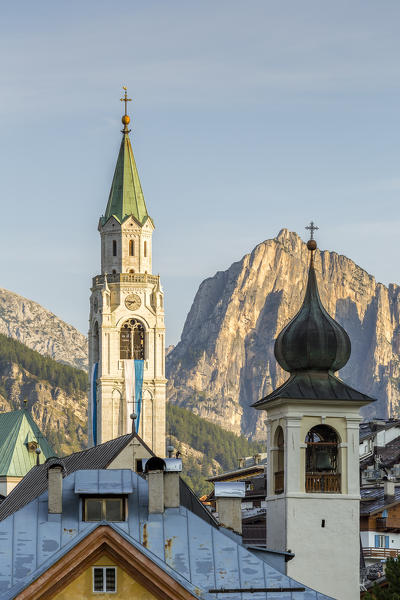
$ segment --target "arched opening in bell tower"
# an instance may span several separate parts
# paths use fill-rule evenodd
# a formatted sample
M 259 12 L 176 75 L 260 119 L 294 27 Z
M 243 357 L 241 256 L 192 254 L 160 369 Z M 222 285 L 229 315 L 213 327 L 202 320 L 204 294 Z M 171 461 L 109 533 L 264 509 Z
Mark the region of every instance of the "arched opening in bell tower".
M 339 444 L 339 438 L 337 433 L 332 427 L 325 425 L 317 425 L 310 429 L 306 436 L 305 441 L 307 445 L 306 450 L 306 461 L 305 486 L 306 492 L 315 493 L 341 493 L 341 478 L 339 470 L 339 456 L 338 452 Z
M 273 464 L 274 470 L 274 490 L 275 494 L 282 494 L 284 491 L 284 435 L 282 427 L 278 426 L 275 432 L 275 447 Z
M 145 329 L 142 323 L 136 319 L 130 319 L 124 323 L 120 331 L 120 359 L 129 359 L 144 360 L 145 356 Z
M 129 256 L 134 256 L 134 242 L 135 241 L 131 240 L 129 242 Z

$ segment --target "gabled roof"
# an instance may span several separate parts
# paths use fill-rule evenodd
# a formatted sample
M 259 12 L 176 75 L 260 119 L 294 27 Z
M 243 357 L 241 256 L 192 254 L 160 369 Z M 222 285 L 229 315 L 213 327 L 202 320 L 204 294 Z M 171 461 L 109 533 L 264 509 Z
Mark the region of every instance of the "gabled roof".
M 150 449 L 137 434 L 128 434 L 85 450 L 74 453 L 61 459 L 67 475 L 83 469 L 89 470 L 100 469 L 106 469 L 119 454 L 130 442 L 135 437 L 152 454 Z M 0 522 L 20 509 L 36 498 L 47 489 L 47 464 L 33 467 L 3 501 L 0 505 Z M 212 526 L 218 527 L 218 523 L 185 482 L 180 478 L 180 486 L 181 504 L 197 515 Z
M 55 455 L 54 451 L 43 435 L 30 414 L 27 410 L 17 410 L 0 414 L 0 476 L 9 476 L 22 477 L 26 475 L 36 463 L 37 459 L 37 454 L 33 451 L 29 451 L 27 446 L 28 442 L 36 442 L 41 451 L 39 459 L 42 463 L 48 458 Z
M 268 554 L 262 557 L 243 546 L 239 537 L 214 528 L 184 507 L 166 509 L 163 514 L 148 514 L 148 482 L 132 471 L 124 470 L 122 476 L 131 478 L 133 492 L 127 495 L 128 508 L 126 521 L 118 524 L 103 522 L 96 524 L 82 521 L 79 495 L 75 493 L 76 473 L 69 474 L 63 481 L 63 497 L 65 509 L 62 515 L 47 515 L 47 491 L 20 510 L 0 523 L 0 593 L 2 600 L 11 600 L 52 567 L 76 546 L 99 529 L 111 529 L 127 543 L 139 552 L 191 594 L 200 600 L 216 600 L 218 596 L 210 590 L 233 589 L 275 588 L 294 589 L 284 595 L 290 600 L 328 600 L 327 596 L 317 592 L 281 573 L 267 562 Z M 116 471 L 104 471 L 100 474 L 106 490 L 115 478 Z M 243 593 L 234 591 L 228 595 L 231 600 L 241 600 Z M 265 592 L 258 592 L 257 600 L 266 600 L 271 596 Z
M 106 223 L 113 215 L 121 224 L 128 217 L 132 215 L 141 225 L 149 218 L 131 145 L 128 133 L 124 133 L 116 165 L 105 215 L 102 219 L 102 224 Z

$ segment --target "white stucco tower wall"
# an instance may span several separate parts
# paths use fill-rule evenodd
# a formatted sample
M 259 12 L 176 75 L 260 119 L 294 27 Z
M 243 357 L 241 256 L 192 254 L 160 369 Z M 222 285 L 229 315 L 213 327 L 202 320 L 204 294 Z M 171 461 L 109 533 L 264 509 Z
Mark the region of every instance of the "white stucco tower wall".
M 88 433 L 89 445 L 98 444 L 131 432 L 131 419 L 132 405 L 128 405 L 125 390 L 125 378 L 124 359 L 139 358 L 143 360 L 143 380 L 142 405 L 138 433 L 149 447 L 159 456 L 165 456 L 165 415 L 166 399 L 164 298 L 159 275 L 152 275 L 152 238 L 154 224 L 147 212 L 127 128 L 129 117 L 125 114 L 123 118 L 124 128 L 122 141 L 105 215 L 100 220 L 98 227 L 101 239 L 101 273 L 93 278 L 90 299 L 89 332 L 89 374 L 98 363 L 96 381 L 91 383 L 91 398 L 95 387 L 96 397 L 96 418 L 89 402 Z M 132 323 L 139 323 L 143 333 L 142 337 L 143 351 L 141 356 L 128 356 L 121 351 L 121 328 Z M 93 421 L 95 417 L 96 441 L 93 432 Z
M 360 553 L 359 530 L 359 469 L 358 442 L 360 417 L 359 409 L 362 404 L 348 401 L 323 403 L 315 400 L 288 400 L 280 399 L 272 402 L 267 411 L 268 450 L 267 529 L 267 543 L 269 548 L 283 551 L 291 550 L 296 556 L 287 563 L 287 575 L 322 593 L 339 600 L 353 600 L 359 596 L 359 577 Z M 306 492 L 306 437 L 311 428 L 317 425 L 327 425 L 336 431 L 340 439 L 338 453 L 341 493 L 324 493 Z M 284 493 L 275 494 L 275 474 L 276 456 L 279 451 L 274 442 L 278 427 L 282 428 L 284 436 Z

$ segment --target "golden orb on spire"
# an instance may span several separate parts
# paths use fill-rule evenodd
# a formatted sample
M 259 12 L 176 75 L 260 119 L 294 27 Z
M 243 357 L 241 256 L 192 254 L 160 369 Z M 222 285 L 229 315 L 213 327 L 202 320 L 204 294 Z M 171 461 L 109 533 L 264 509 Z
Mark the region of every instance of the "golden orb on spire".
M 122 118 L 121 120 L 124 125 L 128 125 L 130 122 L 130 118 L 126 113 Z

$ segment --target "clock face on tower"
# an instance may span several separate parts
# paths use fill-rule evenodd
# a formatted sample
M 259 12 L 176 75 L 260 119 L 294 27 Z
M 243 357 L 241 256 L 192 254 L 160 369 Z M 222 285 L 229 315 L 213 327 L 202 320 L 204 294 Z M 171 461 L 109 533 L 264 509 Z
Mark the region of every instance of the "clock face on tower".
M 140 297 L 136 294 L 130 294 L 126 297 L 125 302 L 125 306 L 130 310 L 137 310 L 141 305 L 141 301 Z

